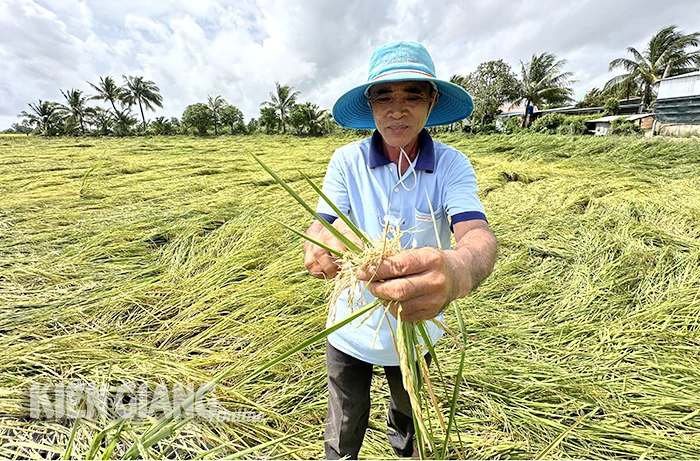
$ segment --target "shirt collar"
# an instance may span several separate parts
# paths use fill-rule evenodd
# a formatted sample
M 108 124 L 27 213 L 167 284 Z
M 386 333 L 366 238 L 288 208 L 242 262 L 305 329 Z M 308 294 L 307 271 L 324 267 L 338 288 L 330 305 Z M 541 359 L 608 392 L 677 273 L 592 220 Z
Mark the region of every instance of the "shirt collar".
M 418 136 L 418 141 L 420 152 L 416 164 L 416 169 L 425 171 L 429 173 L 433 173 L 435 164 L 435 158 L 433 141 L 427 130 L 423 129 Z M 369 157 L 369 168 L 374 168 L 386 165 L 392 162 L 383 154 L 383 148 L 382 137 L 378 130 L 375 130 L 371 138 Z

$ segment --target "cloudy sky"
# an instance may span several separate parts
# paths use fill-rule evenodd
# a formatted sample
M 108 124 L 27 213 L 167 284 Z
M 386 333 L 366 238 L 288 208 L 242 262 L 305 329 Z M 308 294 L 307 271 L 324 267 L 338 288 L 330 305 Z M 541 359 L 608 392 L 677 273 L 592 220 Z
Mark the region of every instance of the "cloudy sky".
M 433 57 L 439 77 L 447 79 L 454 74 L 467 74 L 483 61 L 502 58 L 518 71 L 520 60 L 528 60 L 534 53 L 551 52 L 568 61 L 566 68 L 578 81 L 574 88 L 578 100 L 592 87 L 601 87 L 612 75 L 606 69 L 611 59 L 625 55 L 626 46 L 643 47 L 651 36 L 662 27 L 676 23 L 684 32 L 700 31 L 700 1 L 600 0 L 565 2 L 557 0 L 505 0 L 434 2 L 416 1 L 324 0 L 291 1 L 267 0 L 122 0 L 118 1 L 40 0 L 0 0 L 0 130 L 9 126 L 30 101 L 62 99 L 59 89 L 77 88 L 89 92 L 87 81 L 97 82 L 101 76 L 141 75 L 159 85 L 165 107 L 149 117 L 181 115 L 187 104 L 206 101 L 207 95 L 220 95 L 243 110 L 246 118 L 258 117 L 260 102 L 267 100 L 276 80 L 301 91 L 300 102 L 310 101 L 329 109 L 341 93 L 366 79 L 368 57 L 376 46 L 394 40 L 415 40 L 424 44 Z

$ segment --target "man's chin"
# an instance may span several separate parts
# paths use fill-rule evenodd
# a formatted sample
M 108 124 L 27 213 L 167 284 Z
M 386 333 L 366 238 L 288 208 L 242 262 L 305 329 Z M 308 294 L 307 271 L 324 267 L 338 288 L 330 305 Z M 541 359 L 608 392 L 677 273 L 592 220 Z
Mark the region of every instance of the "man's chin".
M 408 130 L 398 134 L 392 133 L 391 131 L 383 133 L 382 134 L 384 142 L 391 147 L 397 148 L 408 145 L 410 143 L 414 140 L 416 136 L 411 136 L 408 132 Z

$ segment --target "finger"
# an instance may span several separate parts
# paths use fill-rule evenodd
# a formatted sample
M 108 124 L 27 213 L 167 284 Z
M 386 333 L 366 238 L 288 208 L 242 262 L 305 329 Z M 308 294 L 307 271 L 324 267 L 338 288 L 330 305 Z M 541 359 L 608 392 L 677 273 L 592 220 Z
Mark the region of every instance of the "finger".
M 304 265 L 308 272 L 313 276 L 317 278 L 326 278 L 326 276 L 323 272 L 323 268 L 321 266 L 318 262 L 317 258 L 313 251 L 306 251 L 305 254 Z
M 344 233 L 345 236 L 352 242 L 360 248 L 362 249 L 366 248 L 364 243 L 357 235 L 350 231 L 351 232 Z
M 316 264 L 320 269 L 320 271 L 324 273 L 327 278 L 333 278 L 337 275 L 339 268 L 334 257 L 330 254 L 326 252 L 325 254 L 319 256 L 316 260 Z
M 331 274 L 331 273 L 335 276 L 339 269 L 338 264 L 338 259 L 333 255 L 329 253 L 325 253 L 327 254 L 322 255 L 317 259 L 318 263 L 326 274 Z
M 311 275 L 317 278 L 324 279 L 333 278 L 337 275 L 338 267 L 332 255 L 327 252 L 314 252 L 310 251 L 305 254 L 305 259 L 304 263 L 307 270 Z
M 432 319 L 438 315 L 445 305 L 445 299 L 437 293 L 433 293 L 413 298 L 402 303 L 402 320 L 413 322 Z
M 399 305 L 401 306 L 401 320 L 407 322 L 416 322 L 433 319 L 440 313 L 444 305 L 439 302 L 440 296 L 427 295 L 415 299 L 415 302 L 411 302 L 401 303 L 393 301 L 389 302 L 387 309 L 392 316 L 396 319 Z
M 442 308 L 442 304 L 436 304 L 438 297 L 429 295 L 427 295 L 415 299 L 415 302 L 400 303 L 402 308 L 401 315 L 402 321 L 409 322 L 417 322 L 425 320 L 429 320 L 436 317 Z M 386 305 L 388 304 L 388 311 L 396 320 L 399 303 L 390 300 Z
M 316 271 L 308 270 L 309 274 L 315 278 L 321 279 L 324 280 L 328 279 L 328 278 L 325 273 L 319 270 L 320 271 Z
M 336 220 L 337 225 L 334 224 L 337 230 L 342 233 L 345 237 L 359 247 L 359 248 L 364 249 L 365 247 L 364 242 L 341 220 Z
M 403 277 L 419 273 L 424 272 L 432 262 L 433 256 L 432 252 L 421 251 L 421 250 L 409 250 L 384 259 L 376 266 L 372 266 L 358 273 L 358 278 L 363 281 L 392 279 L 398 277 Z
M 320 240 L 320 242 L 324 244 L 329 248 L 337 252 L 342 254 L 346 252 L 347 248 L 337 239 L 334 236 L 332 239 L 328 239 Z M 310 244 L 314 246 L 310 250 L 316 254 L 320 257 L 320 255 L 330 254 L 326 249 L 318 246 L 314 244 Z M 335 257 L 335 255 L 332 256 Z
M 305 267 L 310 275 L 317 278 L 323 279 L 327 278 L 326 274 L 323 272 L 322 268 L 318 264 L 315 259 L 305 262 Z
M 397 278 L 370 282 L 365 285 L 372 295 L 378 298 L 398 301 L 403 302 L 421 296 L 441 291 L 441 287 L 444 286 L 444 275 L 439 273 L 431 272 L 426 272 L 419 274 Z
M 315 239 L 328 247 L 341 253 L 348 251 L 344 244 L 327 229 L 324 227 L 315 235 Z M 316 245 L 309 241 L 304 243 L 309 246 L 312 251 L 323 252 L 327 252 L 327 250 Z

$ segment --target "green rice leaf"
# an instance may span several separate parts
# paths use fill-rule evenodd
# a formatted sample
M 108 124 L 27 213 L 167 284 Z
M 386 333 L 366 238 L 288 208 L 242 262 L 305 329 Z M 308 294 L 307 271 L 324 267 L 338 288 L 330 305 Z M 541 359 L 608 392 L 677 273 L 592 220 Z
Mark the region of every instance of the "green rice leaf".
M 356 311 L 346 318 L 339 322 L 324 330 L 296 346 L 273 360 L 268 362 L 249 375 L 238 384 L 241 385 L 250 381 L 258 377 L 265 371 L 290 356 L 316 342 L 327 337 L 329 335 L 361 316 L 373 309 L 382 302 L 380 300 L 376 300 L 371 303 Z
M 278 220 L 274 218 L 269 218 L 271 219 L 288 230 L 307 240 L 316 245 L 324 249 L 330 253 L 340 257 L 342 257 L 343 253 L 331 248 L 324 244 L 314 239 L 306 234 L 299 231 Z
M 74 443 L 75 437 L 76 432 L 80 422 L 80 418 L 76 418 L 72 429 L 70 435 L 64 454 L 62 458 L 65 460 L 72 459 L 72 451 Z
M 92 440 L 87 454 L 85 459 L 94 459 L 97 457 L 97 453 L 101 445 L 102 440 L 109 431 L 116 427 L 120 427 L 125 424 L 125 420 L 117 420 L 99 432 L 95 436 Z
M 300 173 L 309 184 L 319 195 L 334 211 L 337 215 L 353 232 L 353 233 L 365 243 L 365 245 L 370 245 L 371 243 L 368 237 L 358 228 L 352 222 L 323 192 L 306 174 L 300 171 Z
M 108 445 L 101 457 L 102 460 L 107 460 L 112 458 L 114 450 L 120 440 L 120 436 L 123 429 L 125 421 L 121 421 L 123 422 L 117 428 L 116 432 L 111 441 Z
M 342 242 L 350 251 L 361 252 L 361 248 L 351 241 L 312 209 L 277 173 L 269 167 L 258 157 L 254 154 L 251 153 L 252 157 L 273 177 L 278 184 L 282 187 L 301 205 L 325 227 L 328 231 Z
M 456 418 L 455 420 L 456 407 L 464 369 L 466 354 L 462 352 L 459 365 L 455 379 L 455 384 L 451 401 L 450 410 L 447 425 L 447 429 L 443 443 L 442 450 L 438 459 L 445 459 L 447 452 L 448 444 L 453 426 L 456 426 Z M 453 301 L 452 304 L 454 308 L 459 327 L 462 334 L 463 344 L 465 348 L 466 344 L 467 333 L 461 311 L 457 303 Z M 457 431 L 457 436 L 459 437 L 459 431 Z M 461 438 L 459 438 L 461 449 Z

